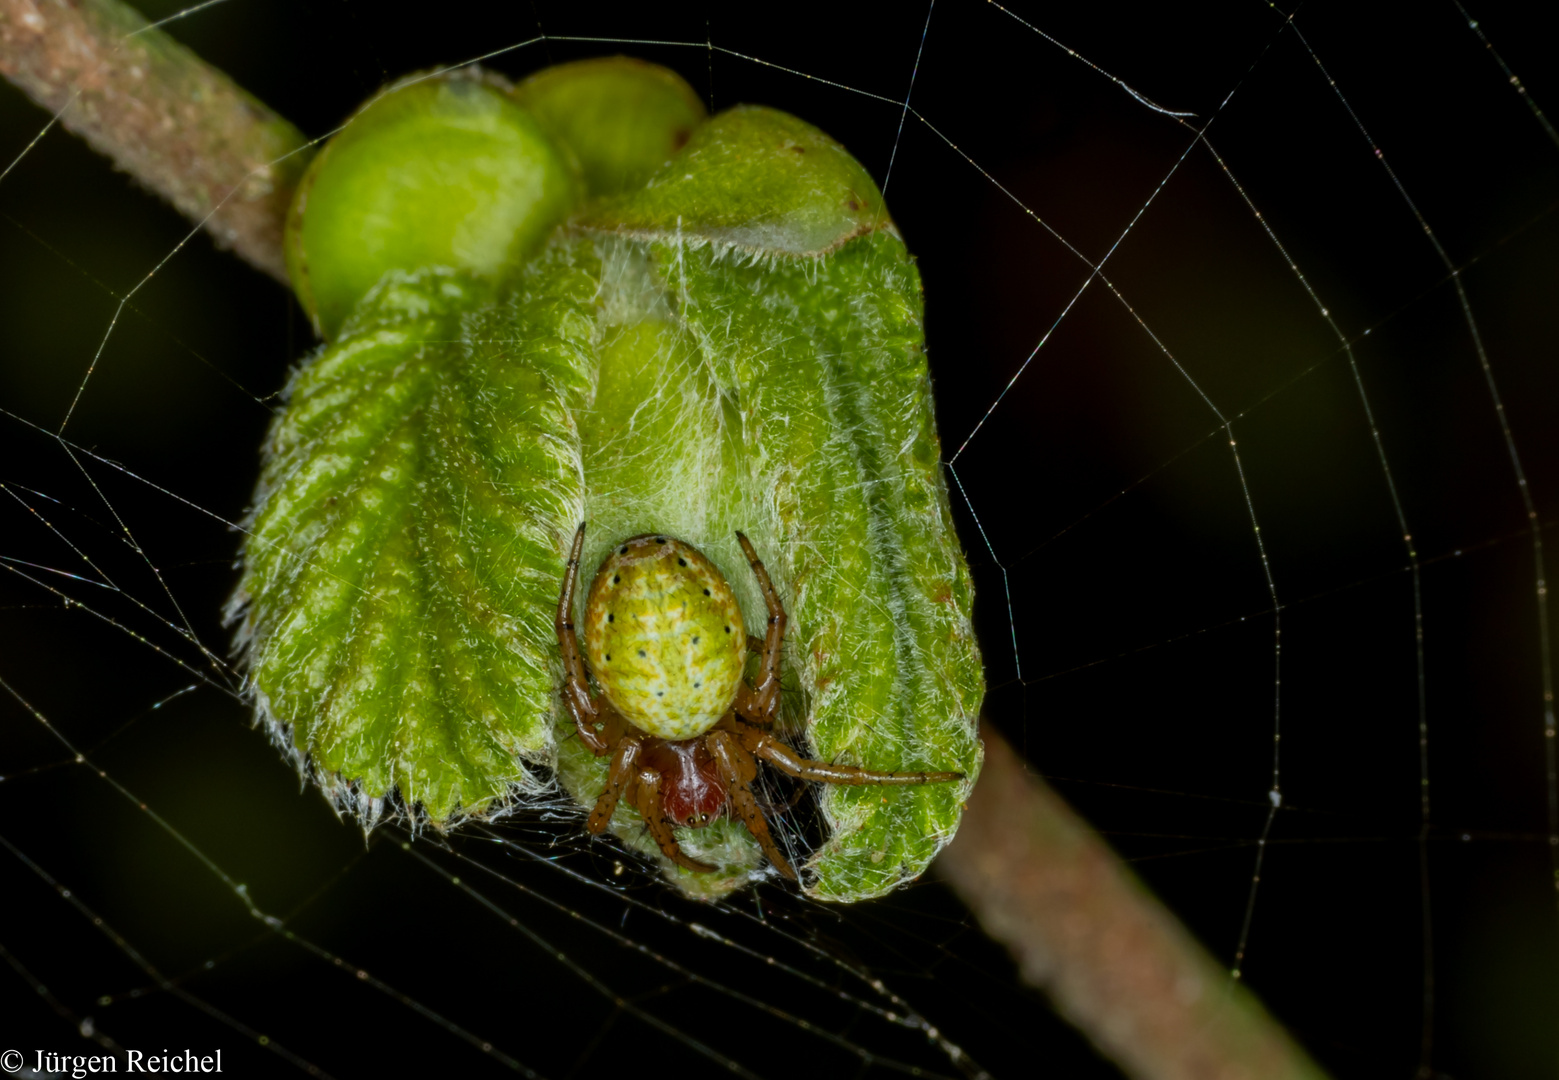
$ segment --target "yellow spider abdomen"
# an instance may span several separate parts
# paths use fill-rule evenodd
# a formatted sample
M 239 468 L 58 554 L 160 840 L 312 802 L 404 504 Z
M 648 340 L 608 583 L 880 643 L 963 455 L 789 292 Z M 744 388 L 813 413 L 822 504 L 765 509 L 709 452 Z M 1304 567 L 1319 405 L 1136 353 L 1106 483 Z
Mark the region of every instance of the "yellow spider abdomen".
M 688 740 L 709 730 L 733 704 L 747 658 L 746 632 L 740 607 L 725 577 L 703 554 L 689 544 L 664 535 L 642 535 L 615 544 L 591 584 L 584 617 L 585 649 L 589 665 L 605 697 L 621 716 L 646 733 L 670 740 Z

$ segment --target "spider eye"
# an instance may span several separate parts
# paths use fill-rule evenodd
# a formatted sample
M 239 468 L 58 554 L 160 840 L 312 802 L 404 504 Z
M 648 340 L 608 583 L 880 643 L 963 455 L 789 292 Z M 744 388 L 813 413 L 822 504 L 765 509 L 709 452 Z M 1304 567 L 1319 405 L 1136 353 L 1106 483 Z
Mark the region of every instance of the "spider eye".
M 620 575 L 614 575 L 613 580 L 613 584 L 620 583 Z
M 686 559 L 682 557 L 678 557 L 678 565 L 684 567 L 688 565 Z
M 615 620 L 614 614 L 610 613 L 608 615 L 608 622 L 614 622 Z
M 710 596 L 711 592 L 709 588 L 705 588 L 702 593 L 706 596 Z
M 628 549 L 625 545 L 619 548 L 619 555 L 624 555 L 627 553 Z

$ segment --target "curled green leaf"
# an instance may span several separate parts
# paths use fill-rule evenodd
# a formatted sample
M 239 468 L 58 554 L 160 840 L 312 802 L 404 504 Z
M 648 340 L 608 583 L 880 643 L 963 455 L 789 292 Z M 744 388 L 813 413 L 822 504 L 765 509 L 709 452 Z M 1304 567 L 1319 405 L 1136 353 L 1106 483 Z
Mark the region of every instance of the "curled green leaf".
M 853 239 L 892 227 L 882 196 L 868 173 L 849 153 L 817 128 L 783 112 L 759 106 L 739 106 L 717 115 L 693 133 L 683 150 L 645 184 L 592 207 L 579 223 L 587 227 L 642 239 L 673 235 L 735 247 L 760 255 L 798 256 L 827 254 Z
M 442 268 L 389 274 L 358 307 L 335 342 L 296 374 L 287 391 L 288 407 L 272 427 L 246 546 L 245 573 L 233 602 L 260 710 L 275 739 L 339 806 L 375 823 L 393 794 L 440 826 L 490 812 L 516 792 L 540 791 L 553 756 L 554 654 L 548 608 L 556 602 L 559 531 L 579 515 L 582 498 L 573 416 L 591 394 L 594 273 L 544 257 L 530 265 L 502 304 L 503 318 L 484 322 L 477 345 L 463 344 L 466 323 L 479 320 L 492 291 L 473 279 Z

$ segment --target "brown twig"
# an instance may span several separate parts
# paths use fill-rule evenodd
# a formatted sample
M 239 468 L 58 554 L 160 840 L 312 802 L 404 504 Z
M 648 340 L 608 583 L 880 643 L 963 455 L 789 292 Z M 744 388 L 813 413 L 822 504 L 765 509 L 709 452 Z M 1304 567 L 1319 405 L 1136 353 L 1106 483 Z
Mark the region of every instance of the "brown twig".
M 1050 994 L 1058 1009 L 1132 1076 L 1160 1080 L 1321 1080 L 1322 1074 L 1245 989 L 1216 964 L 1064 802 L 1031 774 L 1001 736 L 986 728 L 986 765 L 957 837 L 936 864 L 990 934 L 1013 950 L 1025 979 Z M 130 175 L 161 195 L 246 260 L 285 282 L 281 229 L 290 195 L 307 159 L 298 130 L 115 0 L 0 0 L 0 72 Z
M 1013 951 L 1024 980 L 1046 992 L 1060 1012 L 1131 1076 L 1166 1080 L 1321 1080 L 1325 1075 L 1262 1008 L 1257 998 L 1214 961 L 1065 802 L 1034 775 L 1003 738 L 987 725 L 982 732 L 986 761 L 956 838 L 935 865 L 976 916 L 987 933 Z
M 292 190 L 307 160 L 306 140 L 297 130 L 221 73 L 147 23 L 137 12 L 115 0 L 0 0 L 0 72 L 67 128 L 186 215 L 251 264 L 285 283 L 281 229 Z

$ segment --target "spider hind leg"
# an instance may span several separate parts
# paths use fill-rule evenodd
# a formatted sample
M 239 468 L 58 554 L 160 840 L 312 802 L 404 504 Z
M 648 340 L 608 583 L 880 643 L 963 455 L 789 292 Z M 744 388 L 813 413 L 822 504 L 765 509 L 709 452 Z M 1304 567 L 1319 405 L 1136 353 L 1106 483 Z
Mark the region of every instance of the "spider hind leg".
M 876 771 L 857 766 L 836 764 L 804 758 L 781 741 L 755 728 L 740 732 L 742 745 L 755 757 L 762 758 L 789 775 L 804 780 L 850 786 L 880 785 L 885 786 L 907 786 L 961 780 L 965 774 L 958 772 L 900 772 Z

